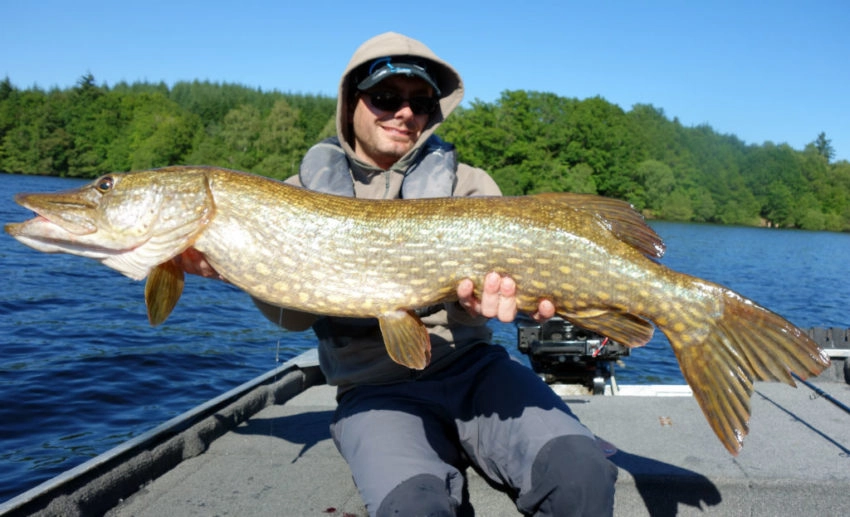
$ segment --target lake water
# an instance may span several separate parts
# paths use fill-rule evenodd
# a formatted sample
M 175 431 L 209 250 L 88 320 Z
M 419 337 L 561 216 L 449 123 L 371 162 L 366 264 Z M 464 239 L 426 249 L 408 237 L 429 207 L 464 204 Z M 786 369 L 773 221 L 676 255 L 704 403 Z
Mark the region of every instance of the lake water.
M 247 295 L 226 284 L 189 276 L 182 300 L 166 323 L 154 329 L 148 326 L 143 299 L 143 283 L 130 280 L 96 262 L 72 256 L 42 254 L 17 243 L 5 233 L 0 233 L 0 496 L 1 502 L 260 374 L 314 345 L 312 333 L 284 333 L 255 311 Z M 652 222 L 669 247 L 663 264 L 728 286 L 781 314 L 799 326 L 850 327 L 850 282 L 846 273 L 850 248 L 850 235 L 844 234 Z M 684 382 L 665 338 L 658 333 L 650 344 L 633 352 L 616 371 L 620 384 Z M 32 216 L 12 201 L 13 194 L 22 191 L 55 191 L 83 183 L 77 180 L 0 174 L 0 223 L 19 222 Z M 515 327 L 494 322 L 495 340 L 525 362 L 516 349 Z

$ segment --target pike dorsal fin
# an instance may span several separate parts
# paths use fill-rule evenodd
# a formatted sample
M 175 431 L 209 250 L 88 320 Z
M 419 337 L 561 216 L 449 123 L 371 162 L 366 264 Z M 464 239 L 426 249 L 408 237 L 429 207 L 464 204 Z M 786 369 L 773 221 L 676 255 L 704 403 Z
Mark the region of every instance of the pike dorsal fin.
M 666 248 L 662 239 L 652 228 L 647 225 L 642 215 L 635 210 L 632 205 L 625 201 L 596 195 L 571 193 L 545 193 L 536 195 L 547 200 L 562 203 L 573 209 L 593 214 L 600 219 L 617 238 L 642 252 L 646 256 L 657 259 L 662 257 Z

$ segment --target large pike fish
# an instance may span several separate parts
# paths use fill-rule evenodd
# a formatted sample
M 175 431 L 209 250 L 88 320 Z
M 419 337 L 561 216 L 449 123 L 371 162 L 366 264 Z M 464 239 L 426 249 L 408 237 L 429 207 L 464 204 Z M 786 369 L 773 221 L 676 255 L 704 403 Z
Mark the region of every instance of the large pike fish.
M 154 325 L 166 319 L 182 293 L 183 274 L 172 259 L 191 247 L 200 252 L 225 279 L 253 296 L 271 304 L 319 314 L 378 318 L 389 355 L 398 363 L 421 370 L 430 362 L 430 337 L 412 309 L 454 300 L 458 282 L 467 277 L 478 283 L 491 270 L 510 276 L 517 281 L 519 310 L 533 312 L 542 298 L 553 300 L 561 317 L 633 348 L 649 342 L 655 324 L 669 339 L 684 375 L 714 432 L 730 452 L 737 453 L 748 430 L 749 402 L 755 380 L 779 380 L 794 385 L 790 371 L 802 377 L 821 372 L 830 363 L 826 355 L 801 330 L 779 316 L 720 285 L 671 270 L 654 261 L 665 252 L 661 239 L 627 203 L 598 196 L 559 194 L 496 198 L 448 198 L 413 200 L 363 200 L 316 193 L 249 174 L 209 167 L 171 167 L 156 170 L 104 176 L 82 188 L 54 194 L 20 194 L 15 200 L 38 215 L 27 222 L 6 225 L 5 230 L 22 243 L 44 252 L 61 252 L 93 258 L 135 280 L 147 278 L 146 297 L 150 319 Z

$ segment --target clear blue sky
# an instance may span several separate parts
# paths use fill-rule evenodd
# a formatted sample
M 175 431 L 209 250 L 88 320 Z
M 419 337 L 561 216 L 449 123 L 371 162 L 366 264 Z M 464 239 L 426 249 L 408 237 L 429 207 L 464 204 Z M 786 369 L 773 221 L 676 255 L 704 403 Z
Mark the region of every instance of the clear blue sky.
M 850 157 L 850 1 L 818 1 L 595 1 L 516 1 L 338 2 L 309 0 L 171 1 L 151 0 L 139 2 L 74 0 L 3 1 L 0 5 L 0 77 L 7 76 L 16 87 L 69 87 L 89 71 L 101 85 L 125 81 L 175 82 L 195 79 L 237 83 L 266 90 L 335 95 L 339 76 L 355 47 L 373 35 L 392 30 L 420 39 L 462 72 L 469 100 L 495 101 L 504 90 L 520 89 L 549 92 L 581 99 L 598 95 L 627 110 L 637 103 L 652 104 L 687 126 L 707 124 L 720 133 L 734 134 L 747 143 L 787 143 L 800 150 L 824 130 L 840 160 Z

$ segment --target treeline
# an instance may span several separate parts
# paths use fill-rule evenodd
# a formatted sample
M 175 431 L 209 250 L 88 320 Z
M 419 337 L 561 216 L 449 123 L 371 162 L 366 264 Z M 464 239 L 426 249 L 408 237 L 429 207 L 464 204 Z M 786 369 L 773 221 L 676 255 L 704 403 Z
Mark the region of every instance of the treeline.
M 831 162 L 835 152 L 823 132 L 801 151 L 782 144 L 747 145 L 734 136 L 719 134 L 708 126 L 686 127 L 651 105 L 635 105 L 629 112 L 598 97 L 581 100 L 537 92 L 508 91 L 493 103 L 476 101 L 452 115 L 441 128 L 440 135 L 456 144 L 462 160 L 489 171 L 508 195 L 555 191 L 595 193 L 627 200 L 650 217 L 660 219 L 850 231 L 850 161 Z M 192 81 L 172 85 L 145 83 L 98 85 L 90 74 L 68 89 L 15 88 L 7 77 L 0 85 L 0 171 L 91 178 L 106 172 L 144 169 L 175 164 L 211 164 L 285 179 L 296 172 L 302 156 L 313 142 L 334 134 L 335 99 L 322 96 L 261 91 L 239 85 Z
M 0 170 L 14 173 L 55 175 L 73 177 L 96 177 L 106 172 L 138 170 L 177 164 L 207 164 L 254 172 L 276 178 L 284 178 L 296 173 L 302 156 L 312 143 L 335 132 L 333 121 L 335 99 L 323 96 L 264 92 L 238 85 L 203 82 L 180 82 L 169 88 L 163 83 L 120 83 L 112 87 L 96 85 L 93 75 L 83 76 L 75 87 L 65 90 L 16 89 L 7 78 L 0 83 Z
M 494 103 L 477 102 L 449 118 L 441 129 L 444 137 L 457 145 L 464 160 L 489 171 L 507 194 L 520 194 L 551 191 L 595 193 L 627 200 L 650 217 L 673 220 L 840 231 L 850 230 L 850 161 L 831 162 L 835 152 L 823 132 L 800 152 L 785 144 L 747 145 L 734 136 L 719 134 L 708 126 L 684 127 L 677 119 L 669 120 L 662 110 L 649 105 L 635 105 L 629 112 L 598 97 L 582 100 L 560 97 L 549 93 L 509 91 Z

